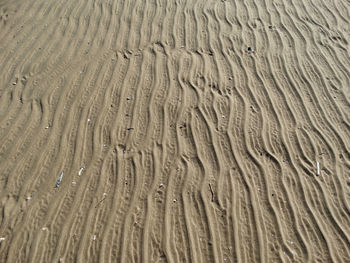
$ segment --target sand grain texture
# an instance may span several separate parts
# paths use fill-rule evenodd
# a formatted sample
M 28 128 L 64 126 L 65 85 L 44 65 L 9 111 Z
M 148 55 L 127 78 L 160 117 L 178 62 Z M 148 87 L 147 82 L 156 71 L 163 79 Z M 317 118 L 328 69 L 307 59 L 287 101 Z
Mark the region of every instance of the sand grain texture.
M 349 262 L 350 253 L 350 2 L 346 0 L 244 0 L 240 1 L 158 0 L 28 0 L 0 0 L 0 238 L 0 262 L 300 262 Z M 59 188 L 54 187 L 62 171 L 63 176 Z

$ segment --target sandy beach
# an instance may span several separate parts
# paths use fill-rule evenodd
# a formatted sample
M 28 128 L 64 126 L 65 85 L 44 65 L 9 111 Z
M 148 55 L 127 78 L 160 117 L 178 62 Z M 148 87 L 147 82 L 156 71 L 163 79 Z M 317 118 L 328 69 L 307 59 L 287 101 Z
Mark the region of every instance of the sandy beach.
M 0 0 L 0 262 L 47 263 L 56 262 L 103 263 L 252 262 L 272 263 L 277 262 L 350 262 L 350 0 L 217 0 L 213 1 L 181 0 Z

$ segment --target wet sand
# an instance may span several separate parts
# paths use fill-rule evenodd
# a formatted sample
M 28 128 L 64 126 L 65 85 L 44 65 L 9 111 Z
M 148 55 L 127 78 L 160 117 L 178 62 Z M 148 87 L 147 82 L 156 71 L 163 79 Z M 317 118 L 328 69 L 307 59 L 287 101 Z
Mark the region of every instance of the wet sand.
M 267 262 L 349 262 L 350 254 L 350 2 L 346 0 L 289 1 L 285 0 L 204 1 L 86 0 L 3 0 L 0 6 L 0 262 Z

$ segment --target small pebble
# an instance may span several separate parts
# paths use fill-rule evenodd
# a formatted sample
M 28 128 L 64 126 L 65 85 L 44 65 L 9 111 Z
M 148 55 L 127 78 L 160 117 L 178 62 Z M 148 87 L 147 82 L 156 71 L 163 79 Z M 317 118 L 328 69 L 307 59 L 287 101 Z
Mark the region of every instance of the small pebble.
M 14 82 L 11 84 L 15 85 L 18 83 Z
M 95 242 L 96 238 L 96 235 L 93 235 L 93 239 Z
M 73 183 L 71 184 L 76 185 L 76 182 L 74 181 L 71 182 Z
M 46 126 L 45 129 L 47 129 L 51 126 Z
M 6 239 L 4 237 L 0 237 L 0 243 Z
M 86 120 L 89 122 L 92 120 L 90 119 Z
M 43 227 L 42 230 L 44 231 L 48 230 L 47 227 Z
M 28 201 L 32 198 L 29 196 L 24 199 L 27 201 Z

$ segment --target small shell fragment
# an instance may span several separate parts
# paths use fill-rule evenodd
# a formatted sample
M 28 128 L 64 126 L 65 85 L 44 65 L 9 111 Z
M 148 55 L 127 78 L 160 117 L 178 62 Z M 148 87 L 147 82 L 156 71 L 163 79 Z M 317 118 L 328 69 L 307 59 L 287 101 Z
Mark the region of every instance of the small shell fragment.
M 319 176 L 320 174 L 320 164 L 317 160 L 316 162 L 316 166 L 317 168 L 316 175 Z
M 93 239 L 95 242 L 96 238 L 96 235 L 93 235 Z
M 82 173 L 85 168 L 85 165 L 83 165 L 83 167 L 82 165 L 79 171 L 78 174 L 80 177 Z
M 58 188 L 60 185 L 63 178 L 63 172 L 61 172 L 58 179 L 56 183 L 56 186 L 54 187 Z
M 29 196 L 24 199 L 27 201 L 28 201 L 32 198 Z
M 0 237 L 0 243 L 6 239 L 4 237 Z

